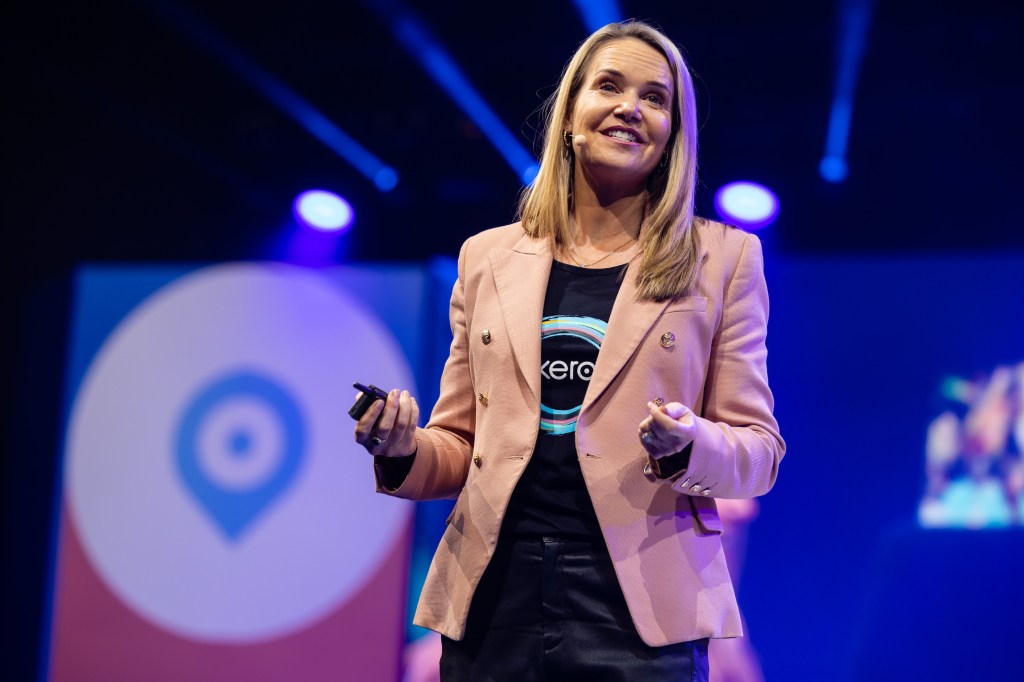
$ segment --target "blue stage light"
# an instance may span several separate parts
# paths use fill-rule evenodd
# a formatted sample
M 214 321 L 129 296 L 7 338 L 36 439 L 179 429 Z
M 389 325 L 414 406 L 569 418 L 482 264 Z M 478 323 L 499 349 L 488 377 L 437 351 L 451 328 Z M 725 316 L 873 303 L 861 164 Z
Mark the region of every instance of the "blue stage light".
M 871 22 L 874 0 L 840 0 L 839 27 L 836 79 L 834 94 L 823 157 L 819 165 L 819 172 L 826 181 L 836 183 L 844 181 L 847 176 L 846 154 L 852 119 L 854 97 L 867 42 L 867 33 Z
M 848 171 L 847 163 L 844 158 L 837 156 L 826 156 L 821 161 L 819 165 L 819 171 L 821 176 L 826 180 L 830 182 L 837 183 L 842 182 L 846 178 Z
M 593 32 L 610 23 L 622 21 L 624 18 L 616 0 L 574 0 L 588 31 Z
M 374 174 L 374 182 L 378 189 L 384 192 L 389 192 L 398 184 L 398 175 L 396 171 L 389 167 L 382 167 Z
M 294 201 L 293 208 L 296 219 L 302 224 L 310 228 L 325 232 L 342 232 L 350 227 L 354 219 L 354 212 L 351 205 L 341 197 L 331 192 L 323 190 L 309 190 L 298 195 Z
M 389 25 L 395 38 L 420 64 L 425 71 L 446 91 L 449 96 L 466 114 L 499 152 L 521 181 L 528 184 L 536 173 L 530 169 L 536 165 L 536 160 L 515 135 L 510 131 L 473 86 L 454 60 L 425 24 L 402 0 L 364 0 L 364 4 Z
M 145 4 L 173 23 L 190 37 L 194 43 L 218 60 L 291 118 L 371 181 L 383 192 L 391 191 L 398 183 L 398 173 L 346 133 L 284 82 L 260 66 L 243 51 L 201 20 L 198 16 L 178 3 L 161 0 L 149 0 Z
M 716 192 L 715 199 L 716 210 L 724 220 L 749 230 L 760 229 L 770 224 L 779 212 L 779 200 L 773 192 L 763 185 L 746 181 L 738 181 L 723 186 Z

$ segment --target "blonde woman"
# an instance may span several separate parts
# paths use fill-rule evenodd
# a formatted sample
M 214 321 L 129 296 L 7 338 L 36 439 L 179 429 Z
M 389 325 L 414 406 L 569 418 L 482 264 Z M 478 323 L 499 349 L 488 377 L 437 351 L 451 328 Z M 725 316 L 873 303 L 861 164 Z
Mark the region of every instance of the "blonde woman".
M 570 60 L 550 104 L 540 173 L 520 201 L 520 222 L 481 233 L 463 244 L 451 303 L 452 347 L 442 376 L 440 396 L 426 427 L 417 429 L 418 407 L 407 391 L 394 390 L 359 420 L 354 437 L 374 456 L 379 491 L 411 499 L 458 498 L 425 583 L 414 622 L 442 634 L 441 680 L 706 680 L 708 638 L 741 636 L 741 622 L 722 546 L 715 498 L 753 498 L 772 488 L 784 450 L 767 381 L 765 344 L 768 304 L 759 241 L 745 232 L 693 216 L 698 146 L 693 84 L 679 49 L 660 32 L 638 21 L 606 26 L 589 37 Z

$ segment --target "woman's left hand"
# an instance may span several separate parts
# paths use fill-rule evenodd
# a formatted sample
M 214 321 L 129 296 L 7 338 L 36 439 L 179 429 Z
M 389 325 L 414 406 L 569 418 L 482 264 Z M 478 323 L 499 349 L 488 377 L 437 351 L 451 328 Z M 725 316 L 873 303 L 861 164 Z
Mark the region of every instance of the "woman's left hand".
M 683 404 L 676 402 L 659 405 L 653 402 L 648 402 L 649 415 L 640 422 L 638 436 L 643 446 L 651 456 L 657 459 L 679 453 L 694 441 L 695 430 L 695 417 L 692 411 Z

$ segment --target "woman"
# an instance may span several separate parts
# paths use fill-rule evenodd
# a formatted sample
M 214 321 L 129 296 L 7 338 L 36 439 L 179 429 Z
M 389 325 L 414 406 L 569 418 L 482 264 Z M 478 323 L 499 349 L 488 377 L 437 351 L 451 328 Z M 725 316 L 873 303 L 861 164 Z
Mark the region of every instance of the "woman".
M 519 223 L 483 232 L 463 244 L 451 304 L 453 340 L 436 405 L 426 428 L 416 428 L 419 407 L 407 391 L 394 390 L 357 423 L 355 438 L 374 455 L 379 491 L 413 499 L 459 497 L 424 585 L 415 623 L 442 633 L 442 680 L 707 679 L 707 639 L 741 636 L 740 619 L 722 548 L 715 498 L 751 498 L 771 489 L 784 451 L 767 382 L 765 338 L 768 306 L 759 241 L 743 231 L 693 217 L 697 140 L 693 84 L 680 51 L 661 33 L 638 21 L 607 26 L 588 37 L 571 60 L 551 101 L 540 173 L 521 198 Z

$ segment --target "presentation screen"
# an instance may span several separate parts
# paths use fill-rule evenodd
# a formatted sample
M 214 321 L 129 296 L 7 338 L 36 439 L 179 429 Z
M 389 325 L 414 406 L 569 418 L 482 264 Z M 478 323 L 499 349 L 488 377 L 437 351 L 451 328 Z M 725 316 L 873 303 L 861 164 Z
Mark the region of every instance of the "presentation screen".
M 313 270 L 277 263 L 231 263 L 200 267 L 87 267 L 77 273 L 67 377 L 59 528 L 56 539 L 48 666 L 49 679 L 283 680 L 396 679 L 404 639 L 413 510 L 412 503 L 375 494 L 371 457 L 353 441 L 353 422 L 347 413 L 355 397 L 354 381 L 416 391 L 434 293 L 425 267 L 341 267 Z

